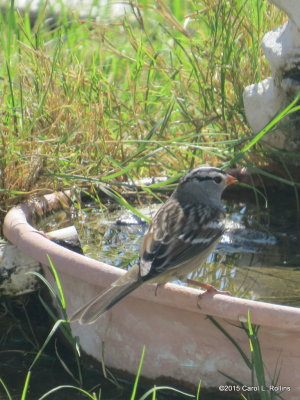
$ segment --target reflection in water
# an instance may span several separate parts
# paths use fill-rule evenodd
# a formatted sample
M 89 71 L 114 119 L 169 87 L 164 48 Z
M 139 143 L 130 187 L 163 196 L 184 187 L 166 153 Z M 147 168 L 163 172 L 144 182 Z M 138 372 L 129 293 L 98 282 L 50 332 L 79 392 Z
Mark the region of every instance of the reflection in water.
M 223 290 L 228 290 L 234 295 L 247 298 L 275 303 L 300 306 L 300 252 L 298 230 L 298 220 L 294 207 L 283 203 L 282 199 L 278 203 L 274 201 L 268 210 L 257 210 L 252 206 L 245 207 L 245 205 L 235 206 L 230 215 L 230 219 L 227 224 L 227 230 L 214 254 L 210 256 L 210 264 L 203 267 L 193 275 L 201 279 L 207 279 L 207 282 Z
M 282 199 L 277 197 L 277 202 L 273 201 L 267 209 L 257 208 L 253 205 L 237 204 L 230 208 L 226 224 L 227 229 L 215 252 L 209 257 L 208 262 L 191 275 L 191 279 L 211 284 L 221 290 L 226 290 L 237 296 L 247 298 L 288 305 L 300 306 L 300 245 L 298 231 L 299 227 L 295 202 L 295 198 L 289 199 Z M 122 209 L 109 214 L 91 207 L 71 222 L 76 225 L 85 254 L 102 261 L 123 268 L 127 268 L 137 262 L 139 245 L 147 225 Z M 155 213 L 157 206 L 153 206 L 140 210 L 144 214 L 150 216 Z

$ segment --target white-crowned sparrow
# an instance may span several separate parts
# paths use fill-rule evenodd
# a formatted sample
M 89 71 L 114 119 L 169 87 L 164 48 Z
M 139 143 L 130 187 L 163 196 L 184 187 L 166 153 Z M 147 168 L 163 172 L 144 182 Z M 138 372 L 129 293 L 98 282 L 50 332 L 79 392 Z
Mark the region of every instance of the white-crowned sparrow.
M 108 289 L 101 293 L 81 308 L 70 318 L 70 322 L 77 321 L 81 324 L 90 324 L 94 322 L 106 311 L 135 289 L 145 282 L 154 282 L 160 284 L 177 279 L 182 279 L 199 266 L 205 260 L 215 247 L 224 231 L 224 224 L 222 220 L 224 211 L 221 202 L 221 195 L 226 186 L 237 181 L 236 179 L 219 169 L 205 166 L 194 169 L 184 176 L 171 196 L 159 209 L 153 219 L 142 241 L 140 249 L 140 262 L 111 285 Z

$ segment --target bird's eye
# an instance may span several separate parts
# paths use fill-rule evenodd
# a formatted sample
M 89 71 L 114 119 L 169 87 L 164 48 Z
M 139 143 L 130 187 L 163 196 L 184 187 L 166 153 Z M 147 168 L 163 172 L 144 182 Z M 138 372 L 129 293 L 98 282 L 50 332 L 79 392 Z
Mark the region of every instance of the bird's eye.
M 222 179 L 220 176 L 217 176 L 212 179 L 218 184 L 221 183 Z

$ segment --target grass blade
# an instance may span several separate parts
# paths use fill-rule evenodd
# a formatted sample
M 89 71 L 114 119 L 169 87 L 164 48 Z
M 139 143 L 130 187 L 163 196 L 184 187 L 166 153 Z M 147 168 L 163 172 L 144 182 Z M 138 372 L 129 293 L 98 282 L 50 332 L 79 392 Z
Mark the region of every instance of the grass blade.
M 141 357 L 140 359 L 138 368 L 134 384 L 132 392 L 130 399 L 131 400 L 135 400 L 136 397 L 139 380 L 141 373 L 144 360 L 146 348 L 147 347 L 143 346 Z
M 26 400 L 28 390 L 29 386 L 29 384 L 31 376 L 31 371 L 29 370 L 26 375 L 25 383 L 24 384 L 22 393 L 21 398 L 21 400 Z
M 60 279 L 57 272 L 55 267 L 49 255 L 47 253 L 47 257 L 51 270 L 51 271 L 55 280 L 56 285 L 58 290 L 59 296 L 59 300 L 61 308 L 63 309 L 65 314 L 64 317 L 66 317 L 66 302 L 63 290 Z
M 59 319 L 61 320 L 57 320 L 51 330 L 44 342 L 40 349 L 37 353 L 29 368 L 29 370 L 33 370 L 32 369 L 38 360 L 41 356 L 49 342 L 61 324 L 67 322 L 64 320 Z
M 225 335 L 236 348 L 241 355 L 244 361 L 248 367 L 249 368 L 251 369 L 251 362 L 245 353 L 239 345 L 232 337 L 232 336 L 228 334 L 226 330 L 212 317 L 211 316 L 207 316 L 208 319 Z
M 147 397 L 152 394 L 152 396 L 154 395 L 155 397 L 153 398 L 156 398 L 156 393 L 159 391 L 163 391 L 165 390 L 170 391 L 188 398 L 192 398 L 195 399 L 195 396 L 191 394 L 187 393 L 172 387 L 168 386 L 155 386 L 149 390 L 143 395 L 138 399 L 141 400 L 146 400 Z
M 8 400 L 13 400 L 11 395 L 10 395 L 9 391 L 7 387 L 1 377 L 0 379 L 0 383 L 2 386 L 7 396 Z

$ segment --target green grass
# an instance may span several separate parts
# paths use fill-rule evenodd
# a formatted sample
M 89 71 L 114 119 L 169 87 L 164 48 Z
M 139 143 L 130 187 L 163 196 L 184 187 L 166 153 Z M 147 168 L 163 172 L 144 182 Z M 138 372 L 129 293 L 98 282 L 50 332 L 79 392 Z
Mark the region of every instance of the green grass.
M 248 337 L 249 341 L 250 356 L 248 356 L 238 343 L 213 317 L 209 316 L 208 317 L 215 326 L 218 329 L 223 333 L 240 354 L 241 360 L 245 363 L 249 370 L 249 377 L 251 381 L 250 385 L 244 382 L 239 381 L 234 377 L 224 373 L 225 372 L 220 371 L 221 374 L 231 382 L 241 388 L 244 386 L 254 387 L 258 387 L 260 390 L 241 393 L 241 400 L 267 400 L 282 399 L 281 394 L 269 389 L 269 385 L 273 386 L 277 386 L 280 373 L 279 364 L 274 365 L 273 377 L 268 376 L 264 366 L 263 352 L 260 345 L 259 338 L 259 326 L 252 325 L 250 311 L 248 311 L 247 324 L 246 328 L 242 323 L 241 328 Z
M 88 178 L 96 178 L 110 184 L 130 179 L 135 180 L 142 176 L 175 175 L 198 164 L 205 163 L 219 165 L 233 162 L 238 165 L 255 162 L 257 167 L 265 161 L 263 155 L 253 152 L 253 157 L 247 152 L 242 159 L 235 157 L 251 136 L 243 111 L 242 94 L 245 86 L 269 75 L 269 69 L 262 55 L 260 44 L 263 33 L 281 24 L 285 17 L 263 0 L 229 1 L 191 0 L 186 2 L 170 1 L 168 6 L 163 2 L 140 1 L 138 8 L 132 3 L 126 14 L 113 20 L 103 17 L 101 22 L 90 19 L 82 20 L 73 12 L 64 6 L 55 28 L 50 30 L 45 21 L 50 10 L 47 6 L 41 8 L 37 20 L 31 25 L 28 12 L 22 15 L 10 8 L 0 18 L 2 63 L 0 68 L 2 102 L 1 111 L 0 204 L 4 211 L 14 202 L 19 201 L 22 195 L 47 191 L 72 185 L 74 178 L 79 185 L 88 182 Z M 191 18 L 192 35 L 182 28 L 186 15 Z M 110 8 L 98 11 L 107 16 Z

